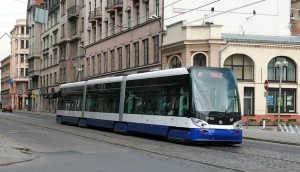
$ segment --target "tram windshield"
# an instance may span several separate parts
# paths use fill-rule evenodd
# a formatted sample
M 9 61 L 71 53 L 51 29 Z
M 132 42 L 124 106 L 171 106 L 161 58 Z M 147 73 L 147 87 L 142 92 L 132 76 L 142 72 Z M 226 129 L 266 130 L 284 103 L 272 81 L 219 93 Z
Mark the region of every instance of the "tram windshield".
M 191 69 L 192 86 L 193 100 L 193 108 L 196 112 L 194 113 L 197 118 L 205 120 L 209 116 L 225 116 L 240 115 L 239 94 L 238 96 L 237 82 L 233 73 L 231 70 L 222 68 L 211 68 L 195 67 Z

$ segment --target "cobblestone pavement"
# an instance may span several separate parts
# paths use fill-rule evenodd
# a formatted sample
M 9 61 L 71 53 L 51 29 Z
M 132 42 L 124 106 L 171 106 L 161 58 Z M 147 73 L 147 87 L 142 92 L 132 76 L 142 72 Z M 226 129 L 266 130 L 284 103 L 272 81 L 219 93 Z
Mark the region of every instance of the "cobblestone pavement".
M 283 155 L 277 152 L 252 148 L 245 149 L 234 147 L 212 147 L 214 148 L 206 147 L 202 148 L 196 147 L 192 147 L 175 144 L 170 143 L 168 147 L 162 146 L 158 144 L 152 144 L 148 142 L 143 144 L 137 144 L 131 140 L 127 139 L 122 141 L 122 145 L 130 148 L 134 148 L 138 150 L 154 150 L 159 155 L 176 158 L 180 152 L 185 152 L 184 158 L 180 159 L 183 161 L 188 161 L 185 163 L 191 163 L 213 164 L 227 167 L 230 169 L 235 169 L 241 170 L 241 163 L 245 171 L 260 171 L 264 168 L 264 171 L 300 171 L 300 163 L 299 154 L 295 154 Z M 243 126 L 244 139 L 259 140 L 278 143 L 294 145 L 300 146 L 300 134 L 294 134 L 278 132 L 276 126 L 269 126 L 263 130 L 261 126 L 250 126 L 247 128 Z M 34 156 L 27 147 L 4 136 L 0 135 L 0 165 L 4 165 L 33 160 Z M 105 139 L 110 140 L 106 142 L 119 145 L 120 140 L 117 138 L 107 137 L 101 136 L 101 141 Z M 72 131 L 75 128 L 70 127 L 68 132 Z M 44 113 L 43 115 L 55 115 L 53 114 L 48 114 Z M 90 137 L 95 137 L 93 132 Z M 222 153 L 222 158 L 219 157 Z M 117 137 L 123 137 L 122 135 Z M 198 154 L 200 156 L 194 156 Z

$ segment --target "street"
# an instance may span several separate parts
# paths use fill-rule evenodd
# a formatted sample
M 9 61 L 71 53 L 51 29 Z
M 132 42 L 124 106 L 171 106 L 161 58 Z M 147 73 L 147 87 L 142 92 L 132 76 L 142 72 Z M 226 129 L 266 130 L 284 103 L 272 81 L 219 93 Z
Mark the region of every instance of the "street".
M 0 113 L 0 134 L 13 139 L 27 146 L 35 157 L 32 161 L 6 166 L 0 166 L 1 171 L 61 171 L 126 171 L 130 172 L 139 171 L 242 171 L 300 171 L 299 147 L 295 146 L 285 145 L 256 141 L 244 140 L 243 144 L 231 147 L 216 145 L 190 145 L 174 143 L 169 142 L 162 138 L 156 138 L 134 134 L 130 135 L 126 135 L 116 134 L 112 132 L 98 129 L 82 128 L 74 126 L 57 124 L 55 121 L 55 116 L 50 116 L 26 113 L 16 113 Z

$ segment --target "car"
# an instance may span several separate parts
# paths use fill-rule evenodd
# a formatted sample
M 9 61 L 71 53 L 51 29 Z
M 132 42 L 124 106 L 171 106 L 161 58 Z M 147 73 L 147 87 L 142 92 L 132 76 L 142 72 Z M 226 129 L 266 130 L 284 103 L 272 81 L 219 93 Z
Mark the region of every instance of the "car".
M 11 112 L 13 111 L 11 106 L 7 105 L 4 105 L 2 108 L 2 112 L 8 112 L 6 111 Z

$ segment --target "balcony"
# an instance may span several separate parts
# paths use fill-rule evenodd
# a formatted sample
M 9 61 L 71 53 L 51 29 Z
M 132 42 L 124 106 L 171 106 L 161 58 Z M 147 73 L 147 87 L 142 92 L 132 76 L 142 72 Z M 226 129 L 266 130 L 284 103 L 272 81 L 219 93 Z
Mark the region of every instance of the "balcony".
M 89 17 L 88 18 L 89 22 L 94 23 L 96 22 L 95 17 L 95 12 L 94 11 L 90 11 L 89 13 Z
M 102 17 L 102 8 L 101 7 L 97 7 L 96 9 L 95 7 L 95 14 L 94 18 L 97 20 L 100 20 Z
M 123 0 L 114 0 L 115 3 L 114 6 L 115 9 L 122 9 L 123 7 Z
M 69 8 L 68 8 L 67 12 L 67 16 L 69 20 L 73 20 L 78 18 L 79 16 L 80 10 L 80 6 L 78 5 L 74 5 L 72 6 Z
M 60 0 L 53 0 L 51 6 L 49 6 L 49 13 L 53 12 L 54 11 L 58 8 L 60 4 Z
M 28 71 L 28 77 L 31 78 L 36 77 L 40 75 L 40 72 L 36 70 L 31 70 L 33 71 Z
M 107 3 L 106 10 L 109 14 L 110 13 L 114 12 L 117 8 L 118 11 L 118 9 L 122 9 L 123 7 L 123 0 L 107 0 Z

